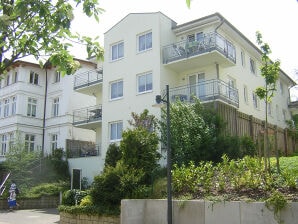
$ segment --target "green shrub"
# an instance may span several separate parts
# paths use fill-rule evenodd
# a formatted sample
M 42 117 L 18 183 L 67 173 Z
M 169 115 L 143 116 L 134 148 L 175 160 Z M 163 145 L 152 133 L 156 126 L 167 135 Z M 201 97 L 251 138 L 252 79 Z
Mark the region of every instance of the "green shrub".
M 79 205 L 82 206 L 92 206 L 93 204 L 92 198 L 91 195 L 85 195 L 87 196 L 83 197 Z
M 112 144 L 110 144 L 107 150 L 105 159 L 105 163 L 104 165 L 105 167 L 110 166 L 115 167 L 117 162 L 118 161 L 120 160 L 122 156 L 121 154 L 120 147 L 114 143 Z
M 29 188 L 27 188 L 19 187 L 20 191 L 20 197 L 29 198 L 35 198 L 43 196 L 50 196 L 59 195 L 59 193 L 65 191 L 63 190 L 67 189 L 69 184 L 65 182 L 59 182 L 57 183 L 43 183 L 33 187 Z
M 85 191 L 75 190 L 77 189 L 71 189 L 73 190 L 68 190 L 63 193 L 62 198 L 62 204 L 65 205 L 71 206 L 80 204 L 81 200 L 89 193 Z

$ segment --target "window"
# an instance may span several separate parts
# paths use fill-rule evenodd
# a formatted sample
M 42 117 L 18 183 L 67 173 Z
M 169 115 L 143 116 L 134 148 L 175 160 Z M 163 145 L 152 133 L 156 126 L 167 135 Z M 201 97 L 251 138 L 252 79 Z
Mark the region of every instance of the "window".
M 141 35 L 138 36 L 138 50 L 139 52 L 147 50 L 152 48 L 152 32 L 148 32 L 148 33 Z
M 17 114 L 16 113 L 16 105 L 17 97 L 15 96 L 13 97 L 12 98 L 11 113 L 13 115 Z
M 28 98 L 27 112 L 27 116 L 34 117 L 36 117 L 37 101 L 37 100 L 32 98 Z
M 192 42 L 195 41 L 195 35 L 193 34 L 191 34 L 187 36 L 187 40 L 188 42 Z
M 123 95 L 123 82 L 122 80 L 120 81 L 114 82 L 110 84 L 111 94 L 110 98 L 112 99 L 116 99 L 122 97 Z
M 14 74 L 12 78 L 12 83 L 14 83 L 18 82 L 18 72 L 14 72 Z
M 110 126 L 110 141 L 116 141 L 121 140 L 122 136 L 123 123 L 121 122 L 114 122 L 116 123 L 111 123 Z
M 114 45 L 112 45 L 111 49 L 112 53 L 111 51 L 112 55 L 112 61 L 123 58 L 124 56 L 124 42 L 119 42 L 121 43 L 118 43 Z
M 53 101 L 53 116 L 56 117 L 59 115 L 59 98 L 55 98 Z
M 286 110 L 284 110 L 282 111 L 283 119 L 284 121 L 288 120 L 285 118 L 287 118 L 286 114 Z
M 7 150 L 7 145 L 8 141 L 7 143 L 8 138 L 7 140 L 7 134 L 6 136 L 5 134 L 1 136 L 1 155 L 4 156 L 6 154 Z
M 138 76 L 138 93 L 142 93 L 147 92 L 152 90 L 152 73 L 150 72 L 151 73 L 142 74 Z
M 268 101 L 267 108 L 268 115 L 272 116 L 272 104 L 273 103 L 269 102 Z
M 243 91 L 244 97 L 245 104 L 246 103 L 248 103 L 248 91 L 247 86 L 244 85 Z
M 7 117 L 9 116 L 9 99 L 5 99 L 4 102 L 4 115 L 2 116 Z
M 204 36 L 203 32 L 200 32 L 196 34 L 196 40 L 201 43 L 204 41 Z
M 34 135 L 26 134 L 25 137 L 25 149 L 29 152 L 30 152 L 34 151 L 35 137 Z
M 7 74 L 6 79 L 6 86 L 9 86 L 10 84 L 10 76 L 11 75 Z
M 244 51 L 241 51 L 241 63 L 242 67 L 245 67 L 245 55 Z
M 57 149 L 57 147 L 58 135 L 56 134 L 52 134 L 51 137 L 51 148 L 52 152 Z
M 254 60 L 250 58 L 250 69 L 251 73 L 256 74 L 256 68 L 255 61 Z
M 54 81 L 55 83 L 60 82 L 60 79 L 61 75 L 59 71 L 56 71 L 55 74 L 55 80 Z
M 260 105 L 259 104 L 259 99 L 257 95 L 255 94 L 257 93 L 253 93 L 253 104 L 255 109 L 259 109 Z
M 39 75 L 38 74 L 33 72 L 32 70 L 30 73 L 30 80 L 29 81 L 31 84 L 38 85 L 38 79 Z
M 9 134 L 9 149 L 10 149 L 14 146 L 15 142 L 14 133 L 12 132 L 10 133 Z

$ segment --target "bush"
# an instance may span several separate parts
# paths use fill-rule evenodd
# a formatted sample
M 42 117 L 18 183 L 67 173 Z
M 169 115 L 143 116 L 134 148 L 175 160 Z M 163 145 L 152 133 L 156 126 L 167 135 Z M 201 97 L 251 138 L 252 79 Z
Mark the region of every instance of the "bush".
M 83 198 L 82 199 L 79 205 L 82 206 L 92 206 L 93 204 L 92 198 L 91 195 L 87 195 Z
M 120 147 L 114 143 L 112 144 L 110 144 L 108 148 L 106 153 L 105 162 L 104 166 L 106 167 L 109 166 L 115 167 L 117 162 L 121 159 L 122 155 L 121 154 Z
M 62 205 L 66 205 L 71 206 L 80 204 L 81 200 L 89 193 L 85 191 L 75 190 L 77 189 L 71 189 L 73 190 L 68 190 L 63 193 L 62 200 Z

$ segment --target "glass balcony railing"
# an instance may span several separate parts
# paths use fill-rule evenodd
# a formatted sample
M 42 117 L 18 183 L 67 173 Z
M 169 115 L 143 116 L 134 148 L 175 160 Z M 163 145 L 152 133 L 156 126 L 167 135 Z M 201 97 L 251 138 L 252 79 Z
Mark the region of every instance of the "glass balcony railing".
M 95 69 L 97 70 L 92 70 L 75 75 L 74 80 L 74 89 L 82 88 L 88 86 L 93 85 L 97 83 L 101 83 L 103 80 L 103 70 L 101 69 Z
M 232 43 L 227 40 L 219 34 L 213 32 L 205 34 L 197 40 L 191 41 L 183 41 L 171 44 L 163 47 L 163 63 L 166 64 L 174 61 L 179 60 L 198 55 L 215 50 L 219 52 L 224 56 L 236 64 L 236 53 L 235 48 Z
M 93 156 L 100 156 L 101 154 L 101 150 L 100 145 L 95 145 L 95 144 L 93 145 L 77 146 L 73 146 L 69 149 L 68 149 L 67 153 L 67 157 L 70 158 L 90 157 Z
M 194 85 L 181 86 L 179 87 L 169 89 L 169 95 L 171 102 L 179 100 L 189 102 L 193 102 L 195 98 L 199 99 L 202 102 L 208 102 L 216 100 L 220 100 L 226 103 L 231 104 L 234 106 L 239 107 L 239 103 L 238 90 L 229 85 L 229 84 L 217 79 L 213 79 L 198 83 Z
M 73 111 L 73 124 L 75 125 L 89 123 L 99 121 L 103 120 L 102 119 L 102 105 L 98 105 L 94 106 L 85 108 L 78 109 Z

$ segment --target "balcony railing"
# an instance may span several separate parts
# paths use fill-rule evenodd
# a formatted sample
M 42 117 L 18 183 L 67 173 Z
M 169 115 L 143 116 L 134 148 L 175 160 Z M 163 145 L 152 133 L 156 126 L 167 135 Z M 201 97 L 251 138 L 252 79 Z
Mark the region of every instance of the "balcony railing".
M 89 123 L 99 121 L 103 120 L 102 119 L 102 105 L 97 105 L 95 106 L 90 107 L 74 110 L 73 113 L 73 124 L 75 125 Z
M 92 85 L 96 83 L 99 83 L 103 81 L 103 71 L 102 69 L 98 69 L 96 70 L 92 70 L 75 75 L 74 80 L 74 89 L 76 89 Z
M 84 146 L 73 146 L 68 150 L 67 155 L 68 158 L 76 158 L 83 157 L 100 156 L 101 154 L 101 150 L 100 145 L 86 145 Z
M 227 40 L 219 34 L 214 32 L 212 33 L 207 33 L 202 37 L 197 40 L 191 42 L 187 41 L 183 41 L 171 44 L 163 48 L 163 63 L 165 64 L 178 60 L 198 55 L 215 50 L 216 50 L 236 64 L 236 53 L 235 48 L 232 43 Z
M 192 85 L 183 86 L 170 89 L 169 94 L 170 99 L 172 102 L 178 100 L 189 102 L 193 102 L 194 98 L 198 98 L 202 102 L 211 102 L 215 100 L 220 100 L 237 107 L 239 107 L 239 103 L 238 90 L 223 81 L 215 79 L 212 79 Z

